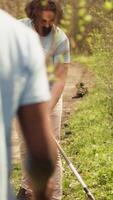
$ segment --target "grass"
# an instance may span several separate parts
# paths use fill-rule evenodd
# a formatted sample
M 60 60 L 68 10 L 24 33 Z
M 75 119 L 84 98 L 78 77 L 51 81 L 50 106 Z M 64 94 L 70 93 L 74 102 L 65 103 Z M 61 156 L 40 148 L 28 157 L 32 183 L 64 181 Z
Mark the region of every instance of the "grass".
M 97 58 L 95 63 L 95 57 L 85 58 L 87 57 L 80 57 L 79 62 L 82 60 L 83 63 L 87 64 L 90 69 L 95 73 L 94 86 L 89 93 L 80 103 L 77 109 L 73 112 L 68 121 L 68 125 L 64 131 L 69 131 L 73 134 L 68 135 L 64 135 L 62 142 L 62 145 L 66 153 L 80 174 L 91 190 L 97 200 L 111 200 L 113 196 L 113 183 L 112 179 L 113 175 L 113 125 L 111 112 L 111 97 L 109 96 L 108 85 L 105 84 L 105 80 L 109 75 L 109 71 L 106 70 L 106 68 L 96 67 L 98 65 Z M 81 200 L 85 199 L 84 194 L 80 185 L 74 176 L 66 166 L 64 162 L 64 178 L 63 182 L 64 188 L 63 200 L 69 200 L 67 199 L 75 200 Z M 102 62 L 103 67 L 105 63 Z
M 12 171 L 13 171 L 11 178 L 11 181 L 14 188 L 15 193 L 17 193 L 17 192 L 19 189 L 21 183 L 21 179 L 22 175 L 21 172 L 21 168 L 20 164 L 14 164 L 13 167 Z
M 85 182 L 91 190 L 94 195 L 96 200 L 111 200 L 113 197 L 113 183 L 112 179 L 113 175 L 113 125 L 112 118 L 113 120 L 112 107 L 112 94 L 110 93 L 108 80 L 111 80 L 112 72 L 111 73 L 107 70 L 105 61 L 96 56 L 87 58 L 85 57 L 80 57 L 75 60 L 84 63 L 95 75 L 93 82 L 93 88 L 89 91 L 88 95 L 83 98 L 75 109 L 72 113 L 68 121 L 68 126 L 66 126 L 64 131 L 62 132 L 69 131 L 72 133 L 68 135 L 63 134 L 61 143 L 64 150 L 78 171 Z M 62 158 L 64 172 L 63 181 L 63 200 L 84 200 L 85 196 L 82 188 L 76 178 L 72 173 L 63 159 Z M 14 166 L 13 181 L 16 191 L 19 187 L 21 173 L 19 165 Z

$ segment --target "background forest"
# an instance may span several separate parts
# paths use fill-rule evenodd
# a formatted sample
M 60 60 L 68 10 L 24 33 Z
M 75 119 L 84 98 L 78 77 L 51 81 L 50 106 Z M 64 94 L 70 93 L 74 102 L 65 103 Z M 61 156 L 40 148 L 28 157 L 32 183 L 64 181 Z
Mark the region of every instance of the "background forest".
M 103 39 L 105 40 L 103 46 L 104 46 L 106 41 L 108 41 L 108 39 L 109 35 L 111 40 L 112 38 L 112 29 L 113 9 L 113 4 L 112 0 L 64 0 L 59 1 L 61 2 L 64 12 L 64 14 L 63 18 L 61 22 L 61 26 L 68 35 L 70 37 L 71 45 L 71 46 L 74 51 L 85 52 L 91 53 L 94 49 L 93 42 L 95 43 L 96 42 L 92 39 L 96 36 L 95 35 L 96 33 L 98 38 L 100 34 L 104 34 Z M 30 1 L 28 0 L 22 0 L 24 1 L 18 0 L 0 0 L 0 7 L 6 10 L 14 16 L 18 18 L 19 18 L 25 17 L 25 13 L 24 10 L 26 3 Z M 108 47 L 103 47 L 106 48 Z
M 78 62 L 92 72 L 94 76 L 94 84 L 95 86 L 81 102 L 78 108 L 72 114 L 70 118 L 67 122 L 66 130 L 64 132 L 69 130 L 72 134 L 63 137 L 62 143 L 63 147 L 68 155 L 74 163 L 81 175 L 86 178 L 86 181 L 90 187 L 94 195 L 96 200 L 109 200 L 113 199 L 113 0 L 61 0 L 64 12 L 63 18 L 59 25 L 62 27 L 70 39 L 72 54 L 72 60 L 74 63 Z M 63 195 L 63 200 L 84 200 L 84 196 L 80 186 L 75 181 L 70 173 L 66 168 L 64 163 L 65 172 L 64 173 L 64 181 L 63 185 L 64 190 Z M 18 18 L 21 18 L 25 16 L 24 8 L 28 0 L 0 0 L 0 7 L 6 10 L 14 16 Z M 20 166 L 16 164 L 13 179 L 16 189 L 19 187 L 18 182 L 20 171 Z

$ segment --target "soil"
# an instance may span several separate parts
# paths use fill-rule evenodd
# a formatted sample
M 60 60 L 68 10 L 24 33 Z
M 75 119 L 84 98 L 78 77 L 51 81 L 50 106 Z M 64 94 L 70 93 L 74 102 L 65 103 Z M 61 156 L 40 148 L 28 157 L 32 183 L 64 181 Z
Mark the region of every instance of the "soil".
M 93 75 L 91 72 L 86 69 L 86 67 L 82 66 L 79 64 L 72 64 L 69 69 L 68 74 L 68 75 L 64 91 L 63 105 L 63 109 L 62 126 L 68 118 L 73 109 L 73 107 L 76 108 L 78 104 L 81 100 L 81 98 L 73 98 L 71 97 L 76 96 L 77 90 L 76 84 L 77 84 L 82 82 L 83 84 L 84 82 L 85 88 L 86 86 L 89 91 L 92 86 L 92 82 L 91 82 Z
M 92 74 L 84 67 L 79 64 L 74 64 L 73 62 L 70 67 L 68 73 L 68 75 L 64 91 L 63 106 L 62 127 L 68 118 L 74 107 L 74 109 L 76 108 L 78 104 L 81 100 L 81 98 L 71 98 L 76 95 L 77 90 L 76 85 L 78 83 L 83 82 L 88 89 L 89 90 L 92 84 L 91 82 L 92 78 Z M 14 128 L 12 136 L 13 149 L 12 147 L 13 154 L 12 159 L 13 157 L 13 163 L 19 163 L 20 161 L 20 154 L 18 140 L 18 136 Z

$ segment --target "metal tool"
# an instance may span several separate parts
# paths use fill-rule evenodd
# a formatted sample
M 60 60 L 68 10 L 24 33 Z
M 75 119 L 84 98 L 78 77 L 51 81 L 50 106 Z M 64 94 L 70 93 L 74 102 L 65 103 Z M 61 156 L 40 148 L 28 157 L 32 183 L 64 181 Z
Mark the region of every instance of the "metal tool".
M 94 196 L 92 194 L 84 182 L 80 175 L 77 171 L 76 169 L 70 161 L 65 153 L 59 144 L 56 140 L 57 139 L 53 138 L 60 152 L 64 158 L 69 167 L 76 177 L 80 183 L 85 192 L 87 196 L 88 200 L 95 200 Z

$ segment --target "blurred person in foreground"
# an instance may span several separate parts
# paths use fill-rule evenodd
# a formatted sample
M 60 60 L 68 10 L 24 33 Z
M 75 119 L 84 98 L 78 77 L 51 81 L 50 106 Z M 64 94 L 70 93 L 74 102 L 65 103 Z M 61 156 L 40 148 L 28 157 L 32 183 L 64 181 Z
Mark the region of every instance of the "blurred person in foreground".
M 27 5 L 25 10 L 28 17 L 28 18 L 21 19 L 22 22 L 33 30 L 38 34 L 45 54 L 48 67 L 51 66 L 53 67 L 55 76 L 55 80 L 54 83 L 50 84 L 51 92 L 52 94 L 52 98 L 49 105 L 49 110 L 53 127 L 53 132 L 58 142 L 60 141 L 61 116 L 62 116 L 62 95 L 65 84 L 68 68 L 70 61 L 70 52 L 69 41 L 66 35 L 57 25 L 58 21 L 61 19 L 62 15 L 62 9 L 59 1 L 55 0 L 31 0 Z M 62 166 L 60 158 L 60 153 L 58 152 L 56 168 L 53 178 L 54 187 L 54 191 L 51 199 L 54 200 L 61 200 L 62 194 Z M 31 190 L 29 186 L 29 180 L 23 168 L 23 175 L 22 180 L 21 187 L 17 196 L 18 200 L 24 200 L 26 198 L 26 194 L 30 192 Z M 24 146 L 23 140 L 20 141 L 21 147 L 21 152 L 22 160 L 23 162 L 26 154 L 25 144 Z
M 47 76 L 45 68 L 45 61 L 43 53 L 38 36 L 34 32 L 23 25 L 5 12 L 0 9 L 0 200 L 11 200 L 15 199 L 15 198 L 12 192 L 11 186 L 9 183 L 9 179 L 11 168 L 11 146 L 10 142 L 11 136 L 11 126 L 12 120 L 17 112 L 17 114 L 23 131 L 23 133 L 28 150 L 28 155 L 26 165 L 26 169 L 29 175 L 31 181 L 31 185 L 33 193 L 32 198 L 34 200 L 49 200 L 50 196 L 48 188 L 49 186 L 49 180 L 54 170 L 56 163 L 56 147 L 51 137 L 51 128 L 49 120 L 48 111 L 48 101 L 50 100 L 50 96 L 48 83 Z

